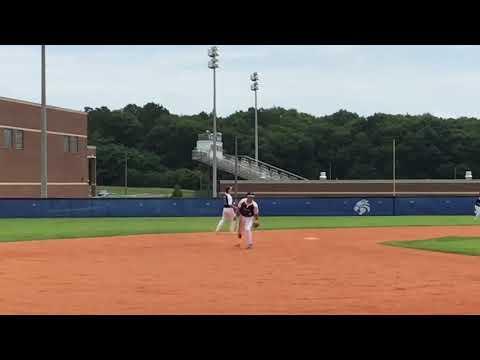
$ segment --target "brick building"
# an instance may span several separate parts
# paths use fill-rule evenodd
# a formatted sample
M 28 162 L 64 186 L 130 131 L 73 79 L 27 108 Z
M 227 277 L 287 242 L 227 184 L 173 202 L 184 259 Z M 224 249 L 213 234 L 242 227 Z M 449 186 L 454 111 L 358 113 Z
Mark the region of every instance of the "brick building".
M 41 165 L 41 104 L 0 97 L 0 197 L 40 197 Z M 88 197 L 95 193 L 96 177 L 96 154 L 95 147 L 88 146 L 87 131 L 87 114 L 83 112 L 55 107 L 47 105 L 48 139 L 48 197 Z

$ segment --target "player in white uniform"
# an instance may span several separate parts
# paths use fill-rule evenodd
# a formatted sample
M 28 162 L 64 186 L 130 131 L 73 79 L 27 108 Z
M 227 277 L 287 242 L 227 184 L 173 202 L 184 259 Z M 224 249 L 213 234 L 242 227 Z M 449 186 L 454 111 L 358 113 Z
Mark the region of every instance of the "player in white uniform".
M 238 238 L 240 239 L 244 233 L 247 241 L 247 249 L 251 249 L 253 246 L 253 237 L 252 230 L 254 226 L 255 221 L 258 225 L 259 212 L 259 208 L 257 203 L 253 200 L 255 196 L 253 193 L 248 193 L 246 198 L 242 199 L 238 204 L 238 212 L 240 220 L 238 230 Z
M 224 225 L 225 221 L 230 223 L 230 232 L 234 233 L 235 221 L 235 217 L 234 204 L 232 196 L 231 197 L 230 192 L 232 188 L 230 185 L 225 191 L 224 204 L 223 210 L 222 217 L 217 226 L 216 231 L 217 233 L 221 230 Z

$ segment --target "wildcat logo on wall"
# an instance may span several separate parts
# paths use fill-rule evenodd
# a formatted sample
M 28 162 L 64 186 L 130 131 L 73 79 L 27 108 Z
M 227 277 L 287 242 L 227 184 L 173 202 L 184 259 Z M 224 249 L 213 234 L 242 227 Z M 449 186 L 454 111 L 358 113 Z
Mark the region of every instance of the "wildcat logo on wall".
M 356 203 L 353 209 L 358 215 L 364 215 L 369 213 L 370 211 L 370 205 L 368 200 L 364 199 L 362 199 Z

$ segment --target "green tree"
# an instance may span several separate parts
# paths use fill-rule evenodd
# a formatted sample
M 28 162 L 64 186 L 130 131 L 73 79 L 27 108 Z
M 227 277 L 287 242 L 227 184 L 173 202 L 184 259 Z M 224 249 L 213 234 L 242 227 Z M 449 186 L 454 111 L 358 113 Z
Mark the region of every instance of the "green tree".
M 259 155 L 261 160 L 311 179 L 317 179 L 320 171 L 328 171 L 331 166 L 333 178 L 348 179 L 383 179 L 392 177 L 392 139 L 397 141 L 397 178 L 452 178 L 456 168 L 457 177 L 463 177 L 467 168 L 480 175 L 480 161 L 477 155 L 480 144 L 480 121 L 475 118 L 442 119 L 429 114 L 405 115 L 376 113 L 367 118 L 343 109 L 329 115 L 317 117 L 292 109 L 275 107 L 268 109 L 260 108 L 258 112 L 259 128 Z M 106 107 L 95 108 L 85 107 L 89 121 L 89 142 L 97 147 L 97 161 L 98 183 L 108 185 L 124 184 L 124 153 L 128 152 L 129 184 L 141 184 L 145 186 L 173 186 L 177 184 L 184 188 L 200 189 L 200 173 L 207 173 L 207 168 L 191 160 L 191 152 L 195 145 L 198 134 L 212 128 L 212 115 L 205 112 L 190 116 L 173 114 L 160 104 L 149 103 L 142 106 L 130 104 L 119 110 L 111 110 Z M 234 137 L 238 136 L 238 149 L 240 155 L 254 156 L 254 108 L 218 118 L 218 130 L 223 133 L 224 148 L 227 153 L 234 154 Z M 231 179 L 232 175 L 219 172 L 219 179 Z M 201 188 L 206 189 L 209 181 L 206 175 Z
M 174 186 L 174 189 L 172 193 L 171 197 L 176 198 L 182 198 L 183 196 L 183 194 L 179 185 L 178 184 Z

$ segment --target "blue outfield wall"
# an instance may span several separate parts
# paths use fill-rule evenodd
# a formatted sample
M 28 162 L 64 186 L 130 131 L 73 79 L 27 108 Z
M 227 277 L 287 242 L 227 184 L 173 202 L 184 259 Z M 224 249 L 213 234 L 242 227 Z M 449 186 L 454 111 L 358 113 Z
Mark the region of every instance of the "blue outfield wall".
M 155 217 L 161 216 L 165 217 L 188 216 L 217 216 L 221 214 L 222 200 L 202 199 L 141 199 L 137 198 L 133 199 L 49 199 L 45 200 L 41 199 L 0 199 L 0 218 L 7 218 L 26 217 L 30 218 L 45 217 Z
M 369 198 L 367 199 L 359 198 L 278 198 L 276 199 L 256 199 L 260 208 L 261 214 L 268 216 L 313 216 L 317 215 L 322 216 L 351 216 L 358 215 L 362 207 L 367 215 L 385 215 L 383 216 L 393 215 L 393 198 Z M 362 200 L 367 200 L 368 203 L 363 202 L 358 209 L 358 213 L 354 211 L 356 204 Z
M 122 199 L 118 198 L 104 199 L 0 199 L 0 218 L 9 218 L 24 217 L 28 218 L 65 217 L 136 217 L 221 216 L 223 200 L 213 199 L 169 199 L 135 198 Z M 475 198 L 465 197 L 424 197 L 398 198 L 388 197 L 362 198 L 260 198 L 256 200 L 259 204 L 261 215 L 270 216 L 382 216 L 405 215 L 472 215 Z
M 474 215 L 474 205 L 476 198 L 464 197 L 447 197 L 425 198 L 420 198 L 413 197 L 409 198 L 397 198 L 395 202 L 395 215 Z

